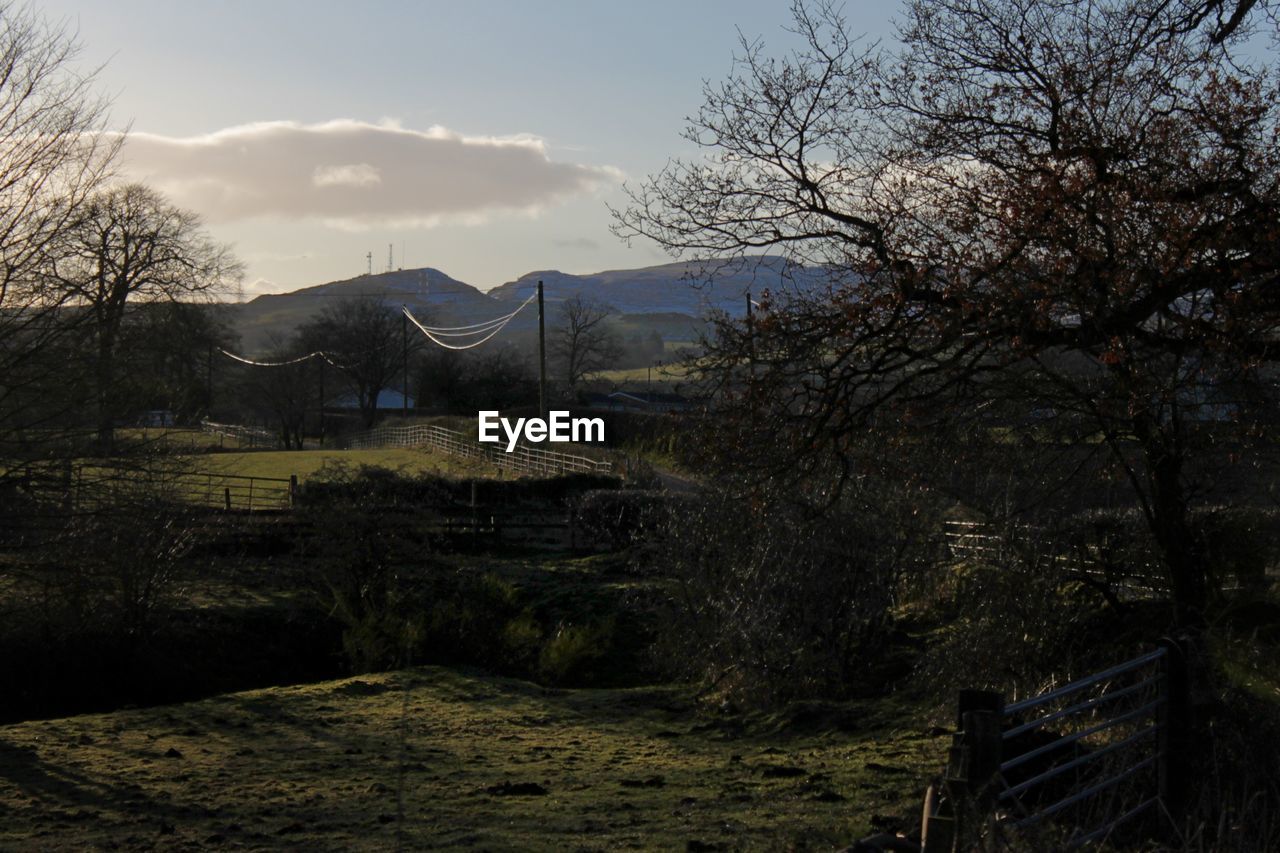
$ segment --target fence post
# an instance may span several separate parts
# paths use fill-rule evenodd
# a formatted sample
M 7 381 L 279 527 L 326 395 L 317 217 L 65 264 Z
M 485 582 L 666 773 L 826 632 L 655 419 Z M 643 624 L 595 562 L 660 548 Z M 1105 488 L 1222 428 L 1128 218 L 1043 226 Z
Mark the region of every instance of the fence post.
M 969 849 L 977 830 L 989 809 L 994 792 L 991 782 L 1001 764 L 1001 724 L 1003 716 L 1003 696 L 997 692 L 965 689 L 960 691 L 957 706 L 958 732 L 954 735 L 943 786 L 945 798 L 930 797 L 923 820 L 922 835 L 923 851 L 937 853 Z
M 298 478 L 296 474 L 291 474 L 289 480 L 288 506 L 292 507 L 294 506 L 299 487 L 298 482 Z
M 1183 828 L 1180 824 L 1185 821 L 1188 799 L 1188 781 L 1192 772 L 1189 736 L 1190 728 L 1190 700 L 1186 649 L 1176 639 L 1164 638 L 1158 645 L 1166 651 L 1161 660 L 1162 685 L 1164 700 L 1159 707 L 1159 758 L 1158 762 L 1159 796 L 1170 825 L 1164 828 L 1170 837 L 1177 837 Z
M 470 483 L 470 497 L 471 519 L 472 541 L 472 551 L 478 550 L 478 539 L 479 535 L 478 524 L 477 481 L 473 478 Z
M 231 512 L 232 507 L 231 489 L 227 485 L 224 489 L 224 507 L 227 512 Z

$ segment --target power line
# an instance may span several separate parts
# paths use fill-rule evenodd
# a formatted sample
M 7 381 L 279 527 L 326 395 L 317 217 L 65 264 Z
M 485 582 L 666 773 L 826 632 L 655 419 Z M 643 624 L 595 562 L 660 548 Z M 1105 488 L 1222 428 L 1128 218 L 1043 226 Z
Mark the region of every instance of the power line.
M 233 353 L 219 347 L 218 351 L 223 355 L 236 361 L 250 366 L 271 367 L 282 367 L 301 363 L 317 357 L 334 367 L 340 369 L 348 369 L 348 366 L 340 365 L 333 361 L 329 354 L 323 351 L 317 351 L 295 358 L 277 362 L 266 362 L 253 360 Z
M 466 350 L 479 346 L 492 338 L 500 332 L 536 297 L 536 292 L 510 314 L 488 321 L 470 326 L 435 328 L 425 326 L 417 320 L 407 306 L 402 306 L 402 311 L 426 337 L 439 346 L 452 350 Z M 481 334 L 485 335 L 481 339 L 465 345 L 456 345 L 440 339 L 444 337 L 470 337 Z

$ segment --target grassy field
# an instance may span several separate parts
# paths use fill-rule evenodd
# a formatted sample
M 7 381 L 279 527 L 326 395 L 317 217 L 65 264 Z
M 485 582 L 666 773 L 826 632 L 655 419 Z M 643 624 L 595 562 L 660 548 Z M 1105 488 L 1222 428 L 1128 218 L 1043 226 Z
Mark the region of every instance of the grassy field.
M 193 459 L 193 466 L 202 471 L 243 476 L 286 478 L 296 474 L 302 482 L 325 466 L 342 463 L 355 468 L 361 466 L 376 466 L 413 473 L 423 473 L 459 477 L 497 477 L 497 469 L 481 460 L 463 458 L 428 449 L 384 448 L 380 449 L 351 450 L 262 451 L 212 454 Z
M 443 848 L 501 850 L 712 849 L 802 849 L 841 846 L 878 826 L 908 824 L 917 818 L 922 780 L 941 765 L 945 742 L 887 703 L 806 709 L 787 718 L 699 717 L 686 690 L 662 687 L 621 690 L 552 690 L 517 680 L 428 668 L 228 695 L 194 703 L 0 727 L 0 847 L 8 849 L 188 849 L 205 846 L 348 850 Z

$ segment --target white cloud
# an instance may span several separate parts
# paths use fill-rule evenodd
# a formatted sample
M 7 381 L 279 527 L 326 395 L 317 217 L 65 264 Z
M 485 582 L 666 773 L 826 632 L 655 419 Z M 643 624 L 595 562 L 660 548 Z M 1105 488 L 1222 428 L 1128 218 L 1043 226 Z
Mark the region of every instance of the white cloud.
M 381 184 L 381 173 L 375 166 L 365 163 L 336 166 L 315 167 L 312 177 L 312 182 L 316 187 L 339 186 L 366 187 Z
M 176 204 L 196 210 L 212 223 L 258 218 L 319 221 L 351 231 L 377 227 L 429 227 L 443 222 L 484 223 L 496 212 L 535 214 L 552 204 L 622 180 L 618 169 L 552 161 L 543 140 L 526 134 L 504 137 L 466 137 L 439 126 L 423 131 L 409 130 L 389 121 L 378 125 L 346 119 L 311 125 L 282 121 L 242 125 L 195 137 L 173 137 L 142 133 L 130 134 L 124 149 L 125 172 L 166 192 Z

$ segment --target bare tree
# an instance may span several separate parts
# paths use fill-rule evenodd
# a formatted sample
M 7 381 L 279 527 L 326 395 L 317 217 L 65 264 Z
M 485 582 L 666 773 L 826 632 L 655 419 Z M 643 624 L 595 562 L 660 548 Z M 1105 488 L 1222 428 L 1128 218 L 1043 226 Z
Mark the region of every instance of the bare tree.
M 329 353 L 338 365 L 346 383 L 356 398 L 365 426 L 372 426 L 376 419 L 378 398 L 384 390 L 392 385 L 403 370 L 406 345 L 411 358 L 420 348 L 419 336 L 405 337 L 403 320 L 399 311 L 374 294 L 363 294 L 340 299 L 322 310 L 319 315 L 300 329 L 301 338 L 309 349 Z
M 127 309 L 138 302 L 175 301 L 207 298 L 229 289 L 241 279 L 243 268 L 227 246 L 213 242 L 203 230 L 198 215 L 170 204 L 161 194 L 138 183 L 108 188 L 90 198 L 76 210 L 58 244 L 48 273 L 76 303 L 87 308 L 94 338 L 94 369 L 97 399 L 97 432 L 100 451 L 111 449 L 114 424 L 119 414 L 113 400 L 116 380 L 116 350 Z
M 581 381 L 589 374 L 607 368 L 620 357 L 621 348 L 613 331 L 607 324 L 611 313 L 607 307 L 580 294 L 574 294 L 559 305 L 559 323 L 551 342 L 552 355 L 559 361 L 568 392 L 571 396 Z
M 631 206 L 615 215 L 619 235 L 650 237 L 674 252 L 710 257 L 776 250 L 829 275 L 826 291 L 787 302 L 768 300 L 753 327 L 726 322 L 703 364 L 726 379 L 755 435 L 771 448 L 776 473 L 825 472 L 831 454 L 851 473 L 848 451 L 870 421 L 923 424 L 951 412 L 982 413 L 985 401 L 1014 394 L 1023 416 L 1042 409 L 1077 418 L 1131 493 L 1162 556 L 1180 620 L 1194 620 L 1205 598 L 1208 568 L 1188 515 L 1211 485 L 1213 447 L 1248 434 L 1214 413 L 1231 405 L 1248 425 L 1247 402 L 1226 396 L 1251 382 L 1278 353 L 1280 260 L 1280 110 L 1269 71 L 1240 57 L 1254 4 L 1133 0 L 1080 4 L 1009 0 L 908 1 L 897 54 L 861 46 L 833 4 L 794 5 L 796 27 L 807 46 L 782 59 L 767 58 L 758 42 L 745 42 L 733 76 L 705 91 L 705 102 L 686 134 L 708 151 L 708 159 L 675 163 L 633 191 Z
M 66 341 L 71 319 L 61 308 L 68 294 L 46 287 L 42 274 L 52 247 L 65 232 L 83 201 L 100 187 L 120 143 L 119 137 L 106 132 L 107 103 L 94 93 L 94 73 L 78 74 L 72 67 L 80 48 L 63 27 L 51 25 L 27 6 L 0 2 L 0 482 L 30 455 L 44 454 L 38 446 L 62 426 L 75 397 L 69 390 Z
M 299 335 L 290 342 L 273 340 L 268 351 L 263 355 L 261 364 L 244 366 L 240 387 L 242 398 L 254 411 L 276 422 L 284 449 L 303 449 L 304 431 L 308 413 L 317 411 L 319 403 L 319 373 L 323 368 L 318 356 L 312 356 Z
M 185 302 L 164 302 L 137 306 L 127 318 L 120 333 L 117 386 L 137 408 L 170 411 L 178 424 L 189 425 L 208 415 L 215 399 L 214 385 L 223 372 L 219 349 L 238 350 L 229 312 L 233 307 L 224 303 L 204 304 Z

